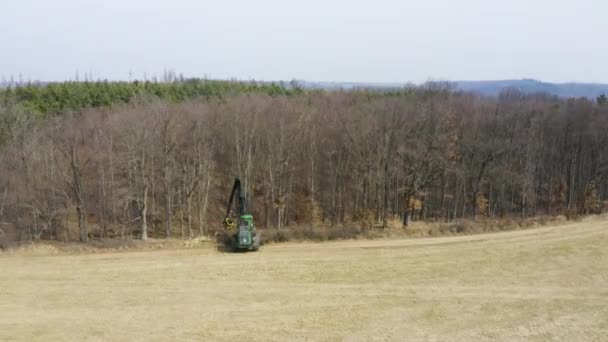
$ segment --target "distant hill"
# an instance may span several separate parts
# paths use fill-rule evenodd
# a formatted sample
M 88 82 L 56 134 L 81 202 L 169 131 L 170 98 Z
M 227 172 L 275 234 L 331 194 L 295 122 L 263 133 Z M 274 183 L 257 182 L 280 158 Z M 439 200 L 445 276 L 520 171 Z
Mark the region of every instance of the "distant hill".
M 608 94 L 608 84 L 584 83 L 549 83 L 531 79 L 524 79 L 520 80 L 479 81 L 460 81 L 454 82 L 457 89 L 477 93 L 488 96 L 498 96 L 504 89 L 516 89 L 524 93 L 546 93 L 565 98 L 576 97 L 585 97 L 594 99 L 603 94 Z
M 608 84 L 586 83 L 551 83 L 530 79 L 524 79 L 520 80 L 477 81 L 464 81 L 446 82 L 453 85 L 456 90 L 466 91 L 492 97 L 496 97 L 503 91 L 507 89 L 516 89 L 524 93 L 546 93 L 564 98 L 577 97 L 585 97 L 594 99 L 603 94 L 608 94 Z M 401 88 L 405 86 L 412 86 L 412 84 L 394 83 L 331 82 L 315 82 L 297 81 L 300 85 L 306 88 L 334 90 L 335 89 L 368 89 L 383 90 Z
M 15 87 L 19 85 L 20 84 L 16 82 L 4 81 L 0 81 L 0 89 L 11 87 Z M 21 84 L 22 85 L 24 86 L 29 84 L 33 85 L 42 86 L 49 84 L 49 82 L 35 81 L 29 81 Z

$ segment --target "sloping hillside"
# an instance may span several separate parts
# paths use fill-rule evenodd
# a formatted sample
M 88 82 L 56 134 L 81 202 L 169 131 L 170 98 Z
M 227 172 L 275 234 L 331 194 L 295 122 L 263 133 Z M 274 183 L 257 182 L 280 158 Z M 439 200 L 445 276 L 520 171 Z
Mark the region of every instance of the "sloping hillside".
M 502 233 L 448 238 L 384 241 L 352 241 L 316 244 L 284 244 L 264 247 L 259 253 L 222 254 L 210 248 L 148 252 L 41 256 L 0 256 L 0 340 L 23 341 L 75 340 L 180 341 L 283 341 L 288 340 L 311 341 L 601 341 L 608 335 L 608 225 L 605 218 L 566 225 Z

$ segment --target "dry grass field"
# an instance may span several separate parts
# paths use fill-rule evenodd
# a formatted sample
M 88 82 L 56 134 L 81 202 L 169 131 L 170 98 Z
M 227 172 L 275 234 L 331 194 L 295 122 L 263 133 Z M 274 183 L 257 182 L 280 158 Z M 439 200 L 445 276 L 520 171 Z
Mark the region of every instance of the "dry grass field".
M 29 255 L 21 253 L 0 255 L 0 341 L 187 341 L 229 340 L 234 341 L 478 341 L 605 341 L 608 337 L 608 220 L 596 218 L 577 223 L 520 231 L 458 237 L 399 240 L 355 241 L 314 244 L 287 244 L 264 246 L 259 253 L 230 254 L 218 252 L 211 248 L 90 254 Z

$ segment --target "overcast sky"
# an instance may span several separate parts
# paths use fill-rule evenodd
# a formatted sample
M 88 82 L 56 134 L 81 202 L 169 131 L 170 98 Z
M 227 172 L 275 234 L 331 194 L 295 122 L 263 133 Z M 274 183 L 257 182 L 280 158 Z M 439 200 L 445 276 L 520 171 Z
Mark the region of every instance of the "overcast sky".
M 0 0 L 0 76 L 8 78 L 22 74 L 25 79 L 58 80 L 73 78 L 78 70 L 81 78 L 92 71 L 95 78 L 125 79 L 162 74 L 166 68 L 188 76 L 205 76 L 213 78 L 280 80 L 302 79 L 314 81 L 417 82 L 428 80 L 464 80 L 534 78 L 549 81 L 608 82 L 608 0 L 394 0 L 359 1 L 355 0 L 213 0 Z

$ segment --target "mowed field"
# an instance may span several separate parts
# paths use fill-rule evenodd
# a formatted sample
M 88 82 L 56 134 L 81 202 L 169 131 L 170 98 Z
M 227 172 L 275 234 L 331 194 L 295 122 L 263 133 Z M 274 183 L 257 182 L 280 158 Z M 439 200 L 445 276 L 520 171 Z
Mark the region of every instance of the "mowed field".
M 259 253 L 230 254 L 218 252 L 211 248 L 73 255 L 0 255 L 0 340 L 45 341 L 213 341 L 283 341 L 287 340 L 334 341 L 519 341 L 606 341 L 608 337 L 608 220 L 596 218 L 577 223 L 513 232 L 446 238 L 289 244 L 264 246 Z

